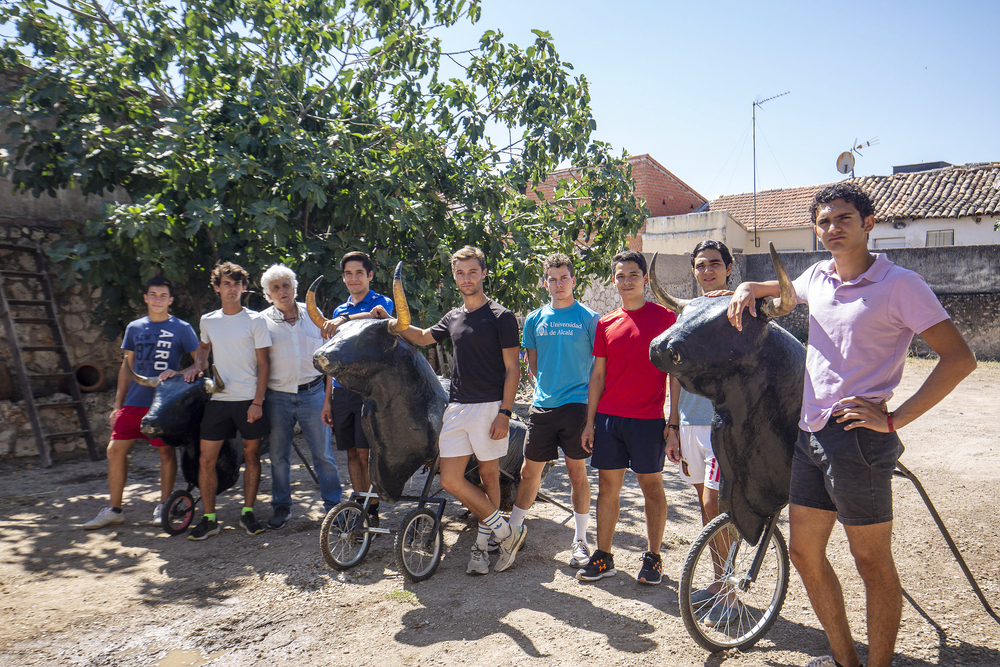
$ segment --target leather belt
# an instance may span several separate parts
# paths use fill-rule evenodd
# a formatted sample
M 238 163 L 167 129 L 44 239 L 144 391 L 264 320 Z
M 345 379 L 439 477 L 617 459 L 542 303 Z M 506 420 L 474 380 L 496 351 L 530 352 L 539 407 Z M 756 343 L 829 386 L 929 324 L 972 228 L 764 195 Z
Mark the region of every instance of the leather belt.
M 307 383 L 298 385 L 298 390 L 299 392 L 307 390 L 315 386 L 323 381 L 324 377 L 322 374 L 313 380 Z

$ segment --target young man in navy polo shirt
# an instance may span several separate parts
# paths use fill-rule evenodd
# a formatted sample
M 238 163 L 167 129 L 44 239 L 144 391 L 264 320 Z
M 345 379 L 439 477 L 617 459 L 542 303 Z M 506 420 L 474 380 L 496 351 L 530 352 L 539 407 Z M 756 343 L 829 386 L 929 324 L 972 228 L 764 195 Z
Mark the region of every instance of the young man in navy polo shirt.
M 338 450 L 347 452 L 349 473 L 352 486 L 355 492 L 366 492 L 370 489 L 369 464 L 369 445 L 362 428 L 361 414 L 363 399 L 360 395 L 341 386 L 334 377 L 331 401 L 332 409 L 332 422 L 326 424 L 333 427 Z M 343 280 L 350 295 L 347 301 L 334 309 L 332 321 L 336 325 L 342 324 L 351 315 L 370 312 L 377 306 L 382 306 L 390 316 L 393 311 L 393 303 L 391 299 L 370 289 L 370 283 L 374 276 L 373 264 L 368 254 L 358 251 L 352 251 L 343 256 L 340 263 Z M 369 525 L 375 527 L 379 526 L 378 499 L 374 498 L 369 507 Z

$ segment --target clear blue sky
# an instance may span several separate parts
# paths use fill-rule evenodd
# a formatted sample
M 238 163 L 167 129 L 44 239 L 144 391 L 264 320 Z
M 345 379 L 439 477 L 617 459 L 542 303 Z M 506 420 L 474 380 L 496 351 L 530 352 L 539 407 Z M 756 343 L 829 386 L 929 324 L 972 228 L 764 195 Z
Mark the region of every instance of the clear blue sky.
M 471 46 L 484 29 L 500 29 L 508 40 L 526 47 L 533 39 L 532 28 L 550 31 L 560 56 L 589 79 L 599 138 L 634 155 L 648 153 L 706 198 L 753 190 L 750 130 L 752 102 L 789 90 L 792 94 L 766 103 L 757 110 L 757 190 L 830 182 L 844 178 L 835 170 L 836 157 L 853 143 L 878 137 L 879 144 L 863 150 L 855 169 L 856 175 L 890 174 L 894 165 L 934 161 L 961 163 L 1000 160 L 1000 3 L 993 0 L 941 2 L 690 2 L 622 0 L 485 0 L 481 19 L 477 25 L 450 30 L 447 41 Z

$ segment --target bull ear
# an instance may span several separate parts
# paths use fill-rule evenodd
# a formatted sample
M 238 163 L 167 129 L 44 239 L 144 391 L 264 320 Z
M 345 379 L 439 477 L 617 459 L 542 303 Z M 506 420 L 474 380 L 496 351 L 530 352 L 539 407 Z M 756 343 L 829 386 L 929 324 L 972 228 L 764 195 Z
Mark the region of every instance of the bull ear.
M 650 286 L 654 295 L 661 305 L 678 314 L 686 307 L 690 300 L 680 299 L 674 297 L 665 291 L 659 284 L 656 272 L 656 267 L 658 256 L 658 251 L 653 257 L 649 267 Z
M 148 377 L 139 375 L 134 371 L 126 356 L 124 363 L 132 381 L 142 386 L 154 388 L 160 384 L 159 378 Z
M 400 260 L 395 270 L 393 282 L 393 297 L 394 307 L 398 317 L 390 319 L 389 326 L 389 331 L 395 335 L 399 335 L 409 327 L 411 322 L 411 318 L 403 287 L 402 274 L 402 268 L 403 264 Z
M 774 247 L 773 242 L 769 242 L 769 250 L 779 283 L 780 295 L 777 299 L 766 297 L 761 307 L 762 314 L 769 319 L 775 318 L 788 314 L 795 308 L 797 302 L 793 284 Z
M 306 297 L 306 305 L 308 314 L 313 323 L 321 329 L 322 329 L 328 320 L 326 319 L 316 305 L 315 290 L 317 285 L 323 278 L 322 274 L 312 283 L 307 292 Z
M 206 379 L 205 387 L 207 392 L 211 394 L 221 392 L 225 389 L 225 385 L 216 366 L 212 364 L 213 378 L 209 379 Z

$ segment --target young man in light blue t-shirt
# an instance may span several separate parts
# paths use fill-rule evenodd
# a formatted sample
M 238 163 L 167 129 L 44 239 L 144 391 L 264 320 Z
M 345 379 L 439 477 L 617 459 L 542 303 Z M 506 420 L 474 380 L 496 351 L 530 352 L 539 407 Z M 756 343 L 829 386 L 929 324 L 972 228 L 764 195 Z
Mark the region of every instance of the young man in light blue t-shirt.
M 529 314 L 524 323 L 522 345 L 527 350 L 529 369 L 536 380 L 532 405 L 529 412 L 530 422 L 525 444 L 521 480 L 510 520 L 511 525 L 521 525 L 537 494 L 545 463 L 558 458 L 558 449 L 562 447 L 570 482 L 576 529 L 569 562 L 571 567 L 581 568 L 589 562 L 590 553 L 587 538 L 591 494 L 585 463 L 588 454 L 582 447 L 582 434 L 586 421 L 589 376 L 593 363 L 594 338 L 599 314 L 575 300 L 573 292 L 576 282 L 570 257 L 558 252 L 546 258 L 544 265 L 545 282 L 551 297 L 551 302 Z

